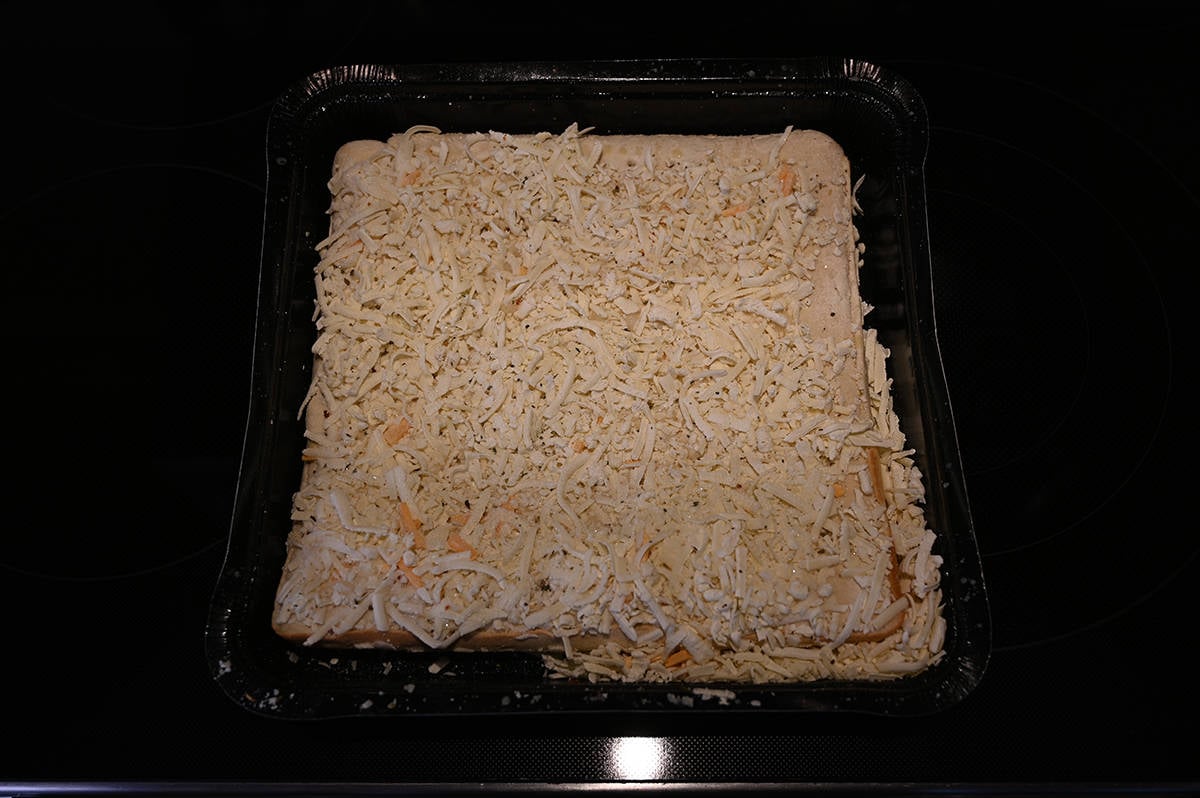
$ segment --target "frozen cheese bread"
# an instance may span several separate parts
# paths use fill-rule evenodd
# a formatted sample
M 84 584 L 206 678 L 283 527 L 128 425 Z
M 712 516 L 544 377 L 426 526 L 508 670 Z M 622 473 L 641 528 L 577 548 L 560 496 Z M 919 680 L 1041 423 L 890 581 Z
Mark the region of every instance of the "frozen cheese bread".
M 305 407 L 306 447 L 273 622 L 277 633 L 301 645 L 436 650 L 527 650 L 539 652 L 554 677 L 594 680 L 764 683 L 832 678 L 882 679 L 920 671 L 940 659 L 944 634 L 935 533 L 925 524 L 923 482 L 892 406 L 886 351 L 870 328 L 858 281 L 861 259 L 849 162 L 836 141 L 819 131 L 790 129 L 759 135 L 608 135 L 574 126 L 557 133 L 453 133 L 419 125 L 388 139 L 347 142 L 331 164 L 329 233 L 317 248 L 314 369 Z

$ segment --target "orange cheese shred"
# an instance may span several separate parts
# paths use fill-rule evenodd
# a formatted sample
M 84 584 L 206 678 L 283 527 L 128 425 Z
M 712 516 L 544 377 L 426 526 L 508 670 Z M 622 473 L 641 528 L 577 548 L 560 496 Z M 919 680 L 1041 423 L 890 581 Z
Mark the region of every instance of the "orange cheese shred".
M 680 648 L 671 653 L 664 661 L 665 667 L 675 667 L 691 660 L 691 653 L 685 648 Z
M 414 536 L 414 545 L 423 549 L 426 545 L 425 537 L 422 531 L 422 522 L 414 516 L 410 507 L 406 502 L 401 501 L 399 509 L 400 517 L 399 523 L 401 531 L 407 534 L 410 533 Z
M 424 587 L 424 583 L 420 576 L 416 574 L 414 569 L 401 560 L 396 562 L 397 569 L 403 573 L 408 582 L 417 588 Z

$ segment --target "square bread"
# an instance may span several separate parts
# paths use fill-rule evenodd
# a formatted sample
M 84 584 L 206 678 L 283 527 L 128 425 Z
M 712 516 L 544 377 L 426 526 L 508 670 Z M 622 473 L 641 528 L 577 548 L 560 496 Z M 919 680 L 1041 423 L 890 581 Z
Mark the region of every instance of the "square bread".
M 886 351 L 870 328 L 858 284 L 862 254 L 848 160 L 837 142 L 820 131 L 790 129 L 762 135 L 606 135 L 572 125 L 560 133 L 453 133 L 418 125 L 387 140 L 348 141 L 331 164 L 329 236 L 317 244 L 314 369 L 303 413 L 307 445 L 272 625 L 279 635 L 306 646 L 539 651 L 552 677 L 621 681 L 767 682 L 893 678 L 922 670 L 940 659 L 945 631 L 935 533 L 925 524 L 923 482 L 891 404 Z

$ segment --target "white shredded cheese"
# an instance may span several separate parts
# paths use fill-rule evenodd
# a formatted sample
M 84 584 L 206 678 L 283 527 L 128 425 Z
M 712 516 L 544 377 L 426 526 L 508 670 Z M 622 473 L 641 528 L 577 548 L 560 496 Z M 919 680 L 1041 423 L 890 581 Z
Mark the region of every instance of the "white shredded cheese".
M 312 385 L 300 410 L 306 422 L 306 459 L 273 621 L 308 645 L 338 645 L 340 634 L 378 635 L 428 649 L 470 644 L 472 636 L 545 639 L 545 663 L 555 675 L 592 680 L 785 681 L 836 677 L 893 678 L 936 662 L 945 643 L 935 534 L 924 527 L 922 482 L 891 406 L 885 351 L 863 320 L 869 308 L 856 293 L 860 257 L 848 163 L 835 142 L 812 130 L 750 137 L 605 137 L 572 125 L 559 134 L 447 133 L 419 124 L 383 142 L 356 142 L 339 151 L 330 182 L 329 235 L 318 243 Z

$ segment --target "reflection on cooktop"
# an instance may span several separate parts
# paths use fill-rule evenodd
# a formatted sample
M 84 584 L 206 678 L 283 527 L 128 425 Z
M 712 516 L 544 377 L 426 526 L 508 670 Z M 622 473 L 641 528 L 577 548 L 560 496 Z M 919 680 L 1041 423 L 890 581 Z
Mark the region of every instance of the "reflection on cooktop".
M 10 242 L 9 255 L 23 267 L 11 277 L 23 294 L 41 299 L 12 307 L 13 333 L 29 340 L 13 351 L 14 366 L 57 412 L 46 421 L 63 445 L 35 445 L 46 430 L 23 424 L 17 437 L 26 443 L 27 474 L 63 482 L 65 501 L 39 512 L 60 534 L 20 536 L 0 556 L 0 562 L 29 574 L 70 577 L 113 576 L 171 563 L 223 539 L 223 525 L 213 523 L 233 498 L 228 483 L 212 480 L 212 473 L 233 470 L 242 430 L 228 421 L 244 414 L 256 269 L 254 240 L 212 213 L 214 199 L 226 219 L 261 216 L 262 189 L 230 174 L 190 164 L 149 162 L 99 171 L 46 185 L 5 217 L 21 233 Z
M 928 174 L 938 328 L 955 406 L 985 574 L 996 600 L 996 649 L 1029 646 L 1089 630 L 1127 613 L 1148 611 L 1157 592 L 1195 558 L 1196 544 L 1182 535 L 1156 535 L 1153 546 L 1131 545 L 1129 531 L 1109 526 L 1134 501 L 1153 449 L 1168 444 L 1165 426 L 1174 359 L 1155 213 L 1161 206 L 1131 207 L 1130 186 L 1146 184 L 1145 196 L 1188 202 L 1172 185 L 1172 176 L 1111 124 L 1093 117 L 1051 89 L 997 72 L 963 75 L 978 91 L 960 97 L 954 109 L 971 124 L 938 128 L 936 105 Z

